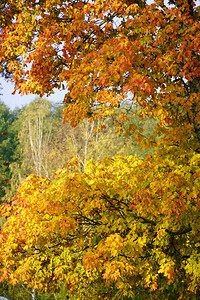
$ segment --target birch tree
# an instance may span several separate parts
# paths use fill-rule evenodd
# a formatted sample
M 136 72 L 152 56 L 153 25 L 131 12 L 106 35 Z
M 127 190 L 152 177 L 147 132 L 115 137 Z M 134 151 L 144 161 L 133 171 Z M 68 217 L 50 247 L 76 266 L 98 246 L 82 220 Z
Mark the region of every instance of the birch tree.
M 19 122 L 21 122 L 21 130 L 19 134 L 19 138 L 21 145 L 21 152 L 22 160 L 21 171 L 25 173 L 23 175 L 32 173 L 36 174 L 40 176 L 42 175 L 49 176 L 49 165 L 48 156 L 46 155 L 49 144 L 52 137 L 52 122 L 51 103 L 48 101 L 40 98 L 36 98 L 29 106 L 26 106 L 19 119 Z

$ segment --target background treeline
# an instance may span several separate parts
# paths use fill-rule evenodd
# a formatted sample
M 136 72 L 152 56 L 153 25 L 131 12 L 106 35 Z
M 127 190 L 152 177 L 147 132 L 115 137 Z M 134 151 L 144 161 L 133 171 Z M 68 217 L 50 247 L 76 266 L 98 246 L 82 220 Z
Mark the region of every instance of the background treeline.
M 78 126 L 74 128 L 67 124 L 63 124 L 62 113 L 63 106 L 52 103 L 45 99 L 37 98 L 24 108 L 11 111 L 1 100 L 0 105 L 0 162 L 1 166 L 0 183 L 0 195 L 1 201 L 7 201 L 12 197 L 20 183 L 30 174 L 51 177 L 55 170 L 60 167 L 64 167 L 68 159 L 75 157 L 80 160 L 80 168 L 84 168 L 86 161 L 92 159 L 96 161 L 100 160 L 105 157 L 110 157 L 116 154 L 125 155 L 136 155 L 141 158 L 150 153 L 148 149 L 142 151 L 136 141 L 134 134 L 127 138 L 123 132 L 121 134 L 116 131 L 114 124 L 116 120 L 109 116 L 101 120 L 96 120 L 92 123 L 85 120 Z M 139 119 L 136 107 L 129 108 L 127 104 L 119 110 L 119 116 L 124 109 L 129 109 L 130 119 L 126 121 L 126 126 L 134 122 L 139 127 L 145 130 L 141 133 L 147 137 L 151 135 L 155 126 L 155 121 L 149 118 Z
M 12 112 L 1 100 L 0 105 L 0 162 L 1 166 L 0 179 L 0 202 L 9 202 L 12 197 L 16 192 L 18 186 L 28 175 L 33 173 L 37 175 L 51 177 L 56 169 L 64 167 L 68 159 L 75 157 L 80 160 L 80 169 L 83 170 L 86 162 L 91 159 L 98 161 L 105 157 L 110 157 L 117 154 L 126 155 L 135 155 L 143 159 L 146 154 L 152 154 L 152 149 L 141 150 L 135 139 L 134 134 L 125 137 L 124 131 L 118 126 L 118 133 L 116 127 L 117 118 L 120 119 L 124 112 L 129 117 L 125 123 L 125 128 L 134 122 L 142 130 L 137 134 L 142 134 L 148 137 L 152 135 L 156 122 L 149 118 L 139 119 L 139 111 L 136 106 L 132 106 L 126 103 L 119 109 L 118 114 L 115 118 L 108 116 L 99 121 L 98 119 L 91 123 L 86 119 L 78 126 L 75 129 L 68 124 L 63 124 L 62 114 L 63 106 L 60 104 L 54 104 L 45 99 L 37 98 L 29 104 L 21 109 L 16 109 Z M 16 300 L 32 299 L 32 292 L 22 285 L 13 287 L 5 282 L 0 284 L 0 295 L 4 294 Z M 63 292 L 53 295 L 37 295 L 37 299 L 68 299 L 64 287 Z M 5 220 L 0 219 L 0 227 Z

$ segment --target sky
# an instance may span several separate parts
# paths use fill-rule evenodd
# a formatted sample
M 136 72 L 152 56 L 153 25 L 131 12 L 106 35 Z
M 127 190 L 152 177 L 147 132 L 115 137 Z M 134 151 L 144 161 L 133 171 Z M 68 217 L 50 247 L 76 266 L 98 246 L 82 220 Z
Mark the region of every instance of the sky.
M 4 78 L 0 77 L 0 84 L 2 88 L 0 91 L 0 99 L 12 110 L 18 107 L 20 108 L 28 104 L 32 101 L 38 96 L 33 94 L 25 95 L 22 96 L 16 92 L 15 96 L 14 94 L 13 96 L 12 93 L 14 90 L 14 84 L 5 80 Z M 65 91 L 61 91 L 57 90 L 54 94 L 46 98 L 49 100 L 55 103 L 62 103 L 63 99 L 64 99 Z

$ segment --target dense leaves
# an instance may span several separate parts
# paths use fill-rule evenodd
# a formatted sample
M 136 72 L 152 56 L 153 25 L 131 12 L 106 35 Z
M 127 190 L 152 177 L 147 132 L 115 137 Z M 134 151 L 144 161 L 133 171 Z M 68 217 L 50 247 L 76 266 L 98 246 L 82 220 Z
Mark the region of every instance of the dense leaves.
M 20 186 L 11 206 L 4 208 L 4 214 L 8 216 L 8 220 L 1 233 L 1 254 L 4 264 L 1 277 L 14 283 L 20 281 L 38 288 L 46 290 L 55 289 L 62 281 L 69 289 L 74 290 L 82 297 L 96 299 L 104 291 L 107 298 L 112 297 L 118 299 L 129 297 L 151 295 L 152 299 L 170 299 L 173 294 L 178 298 L 188 299 L 197 291 L 199 284 L 199 215 L 200 211 L 199 194 L 200 179 L 196 163 L 199 159 L 199 155 L 192 154 L 177 157 L 175 152 L 173 159 L 164 159 L 158 165 L 157 156 L 140 161 L 132 157 L 121 157 L 117 156 L 96 164 L 89 161 L 84 173 L 78 172 L 75 164 L 69 163 L 69 169 L 61 169 L 56 172 L 52 180 L 34 175 L 29 176 Z
M 14 21 L 3 28 L 1 34 L 1 45 L 0 49 L 2 68 L 6 66 L 13 75 L 13 79 L 16 83 L 16 87 L 22 94 L 30 92 L 42 95 L 52 93 L 54 88 L 68 87 L 65 99 L 67 106 L 64 113 L 65 119 L 69 121 L 74 125 L 86 116 L 98 117 L 104 114 L 113 113 L 113 108 L 118 107 L 121 101 L 131 93 L 138 104 L 144 109 L 144 113 L 159 117 L 162 122 L 176 127 L 180 136 L 184 136 L 187 142 L 190 137 L 190 143 L 196 144 L 196 138 L 200 139 L 199 132 L 199 62 L 199 7 L 195 7 L 195 1 L 182 0 L 173 2 L 173 5 L 165 5 L 163 1 L 157 1 L 149 6 L 142 1 L 136 2 L 130 2 L 122 0 L 110 1 L 45 1 L 37 2 L 33 0 L 27 2 L 19 1 L 10 1 L 2 8 L 2 12 Z M 179 119 L 179 128 L 177 129 L 177 119 Z M 195 135 L 190 133 L 195 130 Z M 94 106 L 99 108 L 94 110 Z
M 134 134 L 135 141 L 142 143 L 143 148 L 156 148 L 153 156 L 146 156 L 143 161 L 131 156 L 117 156 L 98 162 L 87 161 L 87 155 L 69 161 L 66 168 L 60 168 L 51 179 L 31 174 L 20 186 L 10 205 L 1 207 L 2 214 L 8 219 L 0 234 L 1 280 L 6 279 L 14 284 L 20 282 L 42 290 L 54 290 L 64 283 L 71 293 L 75 293 L 82 299 L 197 299 L 200 293 L 199 254 L 199 227 L 200 129 L 199 84 L 200 72 L 199 55 L 200 9 L 193 0 L 177 0 L 167 2 L 157 0 L 150 4 L 143 1 L 110 0 L 76 1 L 49 0 L 43 1 L 17 1 L 9 0 L 1 6 L 1 14 L 7 15 L 1 20 L 0 47 L 1 72 L 8 70 L 15 82 L 15 90 L 21 93 L 51 94 L 55 88 L 66 88 L 64 120 L 74 126 L 84 119 L 87 135 L 95 124 L 106 117 L 111 116 L 119 133 L 125 132 L 127 136 Z M 139 118 L 147 116 L 156 119 L 157 124 L 153 133 L 148 137 L 133 119 L 129 119 L 127 105 L 138 110 Z M 80 169 L 81 160 L 84 167 Z

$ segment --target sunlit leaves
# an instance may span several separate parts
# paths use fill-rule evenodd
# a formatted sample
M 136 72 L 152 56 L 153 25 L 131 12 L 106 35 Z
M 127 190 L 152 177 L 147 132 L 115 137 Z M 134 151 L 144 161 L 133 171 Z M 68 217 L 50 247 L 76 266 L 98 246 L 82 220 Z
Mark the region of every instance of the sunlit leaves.
M 80 294 L 94 285 L 100 280 L 109 286 L 116 282 L 117 290 L 117 295 L 131 295 L 133 284 L 131 279 L 142 278 L 135 287 L 144 285 L 146 289 L 150 288 L 151 292 L 155 293 L 161 284 L 170 286 L 183 279 L 191 293 L 196 291 L 198 284 L 198 271 L 193 270 L 198 260 L 197 256 L 199 223 L 198 219 L 199 209 L 198 203 L 199 191 L 196 190 L 196 196 L 190 196 L 192 183 L 197 172 L 193 173 L 194 161 L 198 158 L 194 155 L 189 158 L 171 160 L 167 165 L 165 160 L 158 163 L 159 155 L 155 155 L 151 160 L 147 159 L 142 162 L 132 157 L 115 157 L 96 164 L 89 162 L 83 174 L 76 171 L 70 172 L 72 164 L 69 169 L 61 169 L 56 172 L 52 180 L 35 176 L 29 176 L 21 185 L 10 207 L 2 207 L 2 214 L 6 215 L 7 222 L 1 233 L 1 240 L 2 278 L 7 278 L 12 282 L 21 280 L 41 289 L 52 289 L 64 280 L 69 288 L 73 290 L 79 281 Z M 178 167 L 178 160 L 182 160 L 182 168 Z M 178 286 L 176 293 L 182 293 L 180 284 L 180 292 Z M 8 275 L 10 268 L 12 272 Z
M 1 60 L 4 66 L 8 67 L 16 83 L 16 87 L 22 94 L 31 92 L 42 95 L 52 93 L 54 88 L 59 88 L 64 84 L 68 89 L 67 93 L 74 103 L 65 109 L 65 120 L 69 121 L 74 125 L 85 117 L 97 115 L 93 108 L 94 104 L 105 104 L 98 116 L 110 108 L 119 106 L 121 100 L 125 98 L 130 91 L 134 96 L 133 101 L 137 101 L 141 108 L 153 116 L 160 119 L 162 125 L 168 124 L 174 126 L 177 120 L 177 115 L 181 109 L 185 124 L 188 120 L 193 126 L 194 132 L 194 116 L 198 125 L 198 119 L 191 106 L 199 104 L 195 99 L 199 90 L 198 84 L 199 72 L 199 11 L 194 2 L 183 1 L 181 5 L 168 6 L 158 1 L 150 5 L 146 5 L 142 2 L 132 3 L 128 1 L 93 1 L 89 3 L 81 1 L 45 1 L 38 3 L 32 0 L 28 5 L 18 1 L 8 1 L 6 10 L 13 22 L 7 24 L 1 33 Z
M 153 147 L 157 152 L 141 161 L 135 158 L 118 156 L 95 163 L 91 161 L 84 164 L 84 172 L 79 172 L 76 160 L 69 162 L 67 168 L 58 170 L 52 179 L 43 178 L 32 175 L 23 182 L 9 207 L 3 207 L 2 212 L 8 219 L 1 233 L 2 277 L 14 283 L 21 280 L 35 288 L 52 289 L 64 282 L 69 289 L 84 297 L 118 299 L 137 296 L 141 299 L 187 299 L 199 296 L 199 179 L 200 126 L 199 121 L 199 79 L 200 75 L 199 54 L 199 10 L 194 1 L 179 0 L 167 5 L 162 0 L 148 5 L 142 1 L 133 2 L 124 0 L 106 1 L 95 0 L 88 3 L 81 1 L 42 1 L 38 3 L 32 0 L 27 3 L 9 0 L 5 8 L 10 18 L 2 20 L 4 27 L 1 32 L 0 58 L 1 66 L 12 74 L 15 86 L 21 93 L 50 94 L 54 88 L 66 87 L 64 120 L 75 126 L 86 117 L 90 122 L 112 114 L 119 133 L 134 134 L 135 141 L 142 143 L 144 148 Z M 139 110 L 140 119 L 149 116 L 157 120 L 154 134 L 147 139 L 139 126 L 130 123 L 126 128 L 127 113 L 118 113 L 117 109 L 125 102 L 133 103 Z

